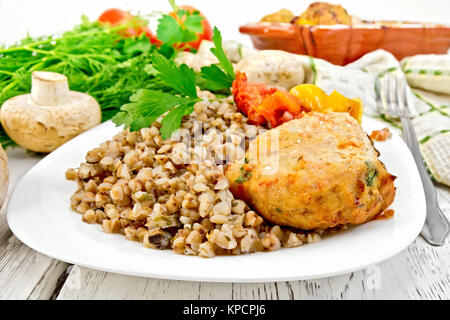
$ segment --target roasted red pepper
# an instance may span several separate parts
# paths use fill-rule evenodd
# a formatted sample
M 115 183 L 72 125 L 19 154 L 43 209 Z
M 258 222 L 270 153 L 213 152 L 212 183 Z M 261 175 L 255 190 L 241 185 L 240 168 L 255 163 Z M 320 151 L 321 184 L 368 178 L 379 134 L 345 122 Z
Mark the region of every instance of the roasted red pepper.
M 269 123 L 272 128 L 290 120 L 301 117 L 306 112 L 347 112 L 361 124 L 363 110 L 363 106 L 360 99 L 351 99 L 344 96 L 336 91 L 328 95 L 318 86 L 311 84 L 303 84 L 295 86 L 288 92 L 284 90 L 275 88 L 271 88 L 261 83 L 254 83 L 247 80 L 245 73 L 237 72 L 236 77 L 232 85 L 232 91 L 236 105 L 240 111 L 247 115 L 250 123 L 261 125 Z
M 274 88 L 270 88 L 263 84 L 259 83 L 248 82 L 247 77 L 245 73 L 237 72 L 236 77 L 232 84 L 232 93 L 234 97 L 235 102 L 239 110 L 243 113 L 248 117 L 250 123 L 258 125 L 263 125 L 267 123 L 267 120 L 261 114 L 256 111 L 259 105 L 263 102 L 265 98 L 273 93 L 278 89 Z
M 271 127 L 275 127 L 300 115 L 302 111 L 300 103 L 296 97 L 292 95 L 287 91 L 275 88 L 271 88 L 261 83 L 248 82 L 245 73 L 237 72 L 236 77 L 232 85 L 232 92 L 237 106 L 239 110 L 248 116 L 250 123 L 259 125 L 263 125 L 269 123 Z
M 265 117 L 270 123 L 271 127 L 275 127 L 300 115 L 302 110 L 300 103 L 297 98 L 292 95 L 285 90 L 277 89 L 275 92 L 265 98 L 261 104 L 257 107 L 257 112 Z

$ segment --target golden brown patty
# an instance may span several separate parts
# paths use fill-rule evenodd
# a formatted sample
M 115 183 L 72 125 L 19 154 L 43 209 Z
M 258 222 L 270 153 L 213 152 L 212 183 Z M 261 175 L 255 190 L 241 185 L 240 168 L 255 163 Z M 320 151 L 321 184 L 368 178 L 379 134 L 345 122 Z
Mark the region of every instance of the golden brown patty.
M 370 220 L 382 212 L 393 202 L 395 195 L 394 176 L 387 172 L 371 142 L 356 120 L 346 113 L 330 113 L 326 114 L 311 112 L 298 119 L 290 121 L 261 135 L 252 142 L 245 159 L 234 163 L 227 167 L 226 175 L 231 182 L 231 191 L 235 196 L 248 202 L 263 216 L 274 223 L 308 230 L 319 228 L 326 228 L 344 224 L 360 224 Z M 265 153 L 270 140 L 273 152 Z M 278 152 L 274 152 L 276 141 L 279 141 Z

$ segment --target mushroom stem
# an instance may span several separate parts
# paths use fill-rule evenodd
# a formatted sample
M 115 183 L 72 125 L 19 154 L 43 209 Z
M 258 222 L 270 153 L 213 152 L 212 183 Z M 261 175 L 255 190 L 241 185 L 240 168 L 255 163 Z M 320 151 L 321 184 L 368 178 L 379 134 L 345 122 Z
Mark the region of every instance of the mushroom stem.
M 36 104 L 43 106 L 55 106 L 64 104 L 70 100 L 70 94 L 67 77 L 61 74 L 56 73 L 52 72 L 40 71 L 36 71 L 32 73 L 32 77 L 31 98 Z

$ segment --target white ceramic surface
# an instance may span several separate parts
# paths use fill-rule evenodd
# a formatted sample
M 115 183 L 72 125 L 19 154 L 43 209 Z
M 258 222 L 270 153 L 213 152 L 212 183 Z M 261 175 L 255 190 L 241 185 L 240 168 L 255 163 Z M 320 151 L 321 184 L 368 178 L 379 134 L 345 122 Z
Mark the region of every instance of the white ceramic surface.
M 75 182 L 65 180 L 65 169 L 76 167 L 82 162 L 87 151 L 113 136 L 119 130 L 109 121 L 76 137 L 44 158 L 23 177 L 11 195 L 7 210 L 8 224 L 16 236 L 28 246 L 48 256 L 85 267 L 106 271 L 139 276 L 193 281 L 246 282 L 281 281 L 318 278 L 356 271 L 388 259 L 406 248 L 419 234 L 425 218 L 425 201 L 421 181 L 412 156 L 401 138 L 395 134 L 388 141 L 375 143 L 389 172 L 396 175 L 397 196 L 391 208 L 396 211 L 393 219 L 373 221 L 324 238 L 321 242 L 290 249 L 236 256 L 222 256 L 209 259 L 178 255 L 168 250 L 161 251 L 144 248 L 140 243 L 127 240 L 123 235 L 103 233 L 100 225 L 90 225 L 81 221 L 81 216 L 69 209 L 70 197 L 76 188 Z M 385 123 L 364 117 L 363 126 L 367 133 L 385 127 Z

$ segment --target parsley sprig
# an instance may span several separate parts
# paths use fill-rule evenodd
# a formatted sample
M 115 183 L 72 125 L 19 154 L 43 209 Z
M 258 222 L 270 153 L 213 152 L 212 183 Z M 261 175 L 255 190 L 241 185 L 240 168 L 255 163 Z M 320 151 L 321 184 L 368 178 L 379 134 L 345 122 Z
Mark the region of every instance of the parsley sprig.
M 214 44 L 214 48 L 211 48 L 211 52 L 218 58 L 219 64 L 215 64 L 201 68 L 201 77 L 203 80 L 203 87 L 209 90 L 216 91 L 224 90 L 228 93 L 230 93 L 230 88 L 234 79 L 235 79 L 235 74 L 231 63 L 225 54 L 222 44 L 222 38 L 219 30 L 215 27 L 213 31 L 213 35 L 212 39 Z
M 201 16 L 199 11 L 190 11 L 178 8 L 174 0 L 169 0 L 173 10 L 173 15 L 163 15 L 159 20 L 157 31 L 157 38 L 163 42 L 165 46 L 171 47 L 197 40 L 198 38 L 197 34 L 204 33 L 202 22 L 204 18 Z
M 162 80 L 169 86 L 176 90 L 179 94 L 195 98 L 197 98 L 195 76 L 195 72 L 185 64 L 183 64 L 178 67 L 174 61 L 170 60 L 159 54 L 154 54 L 152 57 L 153 68 L 159 72 L 158 77 Z
M 149 126 L 160 117 L 167 113 L 163 118 L 161 124 L 160 133 L 163 139 L 169 138 L 173 132 L 180 127 L 183 117 L 193 112 L 195 103 L 201 101 L 197 94 L 196 87 L 198 83 L 198 78 L 193 70 L 184 64 L 177 66 L 173 60 L 170 60 L 158 53 L 153 53 L 151 58 L 152 64 L 152 73 L 167 86 L 172 89 L 174 93 L 170 93 L 147 89 L 140 89 L 130 97 L 130 103 L 125 104 L 120 108 L 120 112 L 113 118 L 113 122 L 117 125 L 123 125 L 133 131 Z M 200 76 L 202 82 L 208 90 L 229 90 L 235 77 L 232 64 L 226 56 L 222 46 L 222 38 L 218 29 L 214 28 L 213 40 L 215 47 L 211 49 L 212 53 L 220 60 L 218 64 L 202 68 Z
M 138 90 L 135 94 L 130 97 L 130 103 L 123 105 L 120 109 L 121 111 L 111 120 L 118 125 L 124 124 L 126 128 L 130 128 L 131 131 L 135 131 L 141 128 L 150 126 L 154 121 L 167 112 L 161 123 L 160 133 L 163 139 L 169 138 L 173 132 L 180 127 L 183 116 L 187 115 L 193 112 L 193 107 L 197 102 L 201 101 L 197 94 L 195 84 L 195 72 L 184 64 L 179 67 L 172 61 L 159 54 L 155 53 L 152 57 L 152 67 L 158 72 L 157 76 L 168 86 L 173 89 L 176 94 L 167 93 L 154 90 L 144 89 Z

